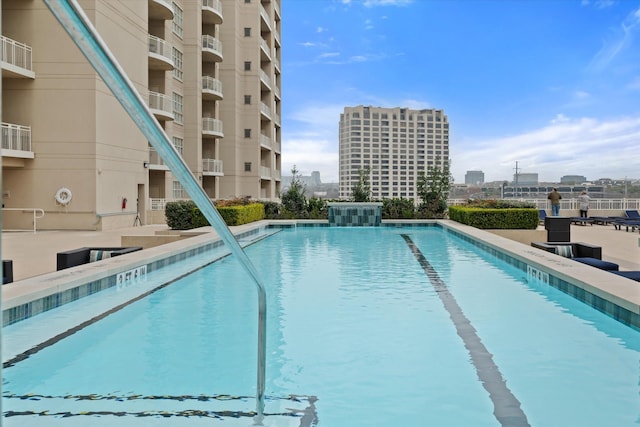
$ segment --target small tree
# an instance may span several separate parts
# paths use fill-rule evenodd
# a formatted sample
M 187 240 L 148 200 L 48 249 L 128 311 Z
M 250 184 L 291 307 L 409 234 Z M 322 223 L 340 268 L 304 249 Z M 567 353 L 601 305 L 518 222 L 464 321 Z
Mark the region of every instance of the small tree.
M 298 217 L 302 217 L 305 215 L 306 211 L 307 200 L 305 194 L 305 186 L 300 179 L 301 175 L 294 164 L 291 170 L 292 176 L 291 184 L 290 185 L 286 192 L 281 195 L 281 200 L 283 208 Z
M 420 215 L 424 217 L 443 217 L 447 209 L 447 200 L 451 184 L 453 180 L 450 174 L 448 161 L 445 161 L 440 167 L 440 160 L 438 157 L 433 165 L 428 166 L 427 173 L 421 172 L 418 174 L 417 187 L 417 192 L 421 200 L 421 204 L 419 208 Z
M 352 195 L 353 201 L 358 202 L 368 202 L 370 199 L 370 185 L 368 179 L 369 170 L 368 169 L 359 169 L 359 178 L 357 184 L 354 185 L 352 189 Z

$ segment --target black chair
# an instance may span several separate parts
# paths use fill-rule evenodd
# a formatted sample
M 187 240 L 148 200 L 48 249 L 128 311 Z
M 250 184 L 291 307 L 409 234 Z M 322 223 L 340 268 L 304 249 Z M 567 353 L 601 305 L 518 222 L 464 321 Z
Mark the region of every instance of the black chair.
M 12 283 L 13 281 L 13 267 L 12 260 L 2 260 L 2 266 L 3 284 Z

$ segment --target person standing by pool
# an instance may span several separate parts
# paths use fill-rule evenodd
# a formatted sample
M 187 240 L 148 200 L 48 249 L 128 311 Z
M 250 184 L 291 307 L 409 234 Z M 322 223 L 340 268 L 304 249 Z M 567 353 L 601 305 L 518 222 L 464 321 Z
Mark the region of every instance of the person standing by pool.
M 549 193 L 547 198 L 551 201 L 552 212 L 552 216 L 559 216 L 560 206 L 560 201 L 562 198 L 561 194 L 557 191 L 557 188 L 553 188 L 553 190 Z
M 587 191 L 582 191 L 579 197 L 578 198 L 579 203 L 580 217 L 583 218 L 587 218 L 587 214 L 589 206 L 590 196 L 585 192 Z

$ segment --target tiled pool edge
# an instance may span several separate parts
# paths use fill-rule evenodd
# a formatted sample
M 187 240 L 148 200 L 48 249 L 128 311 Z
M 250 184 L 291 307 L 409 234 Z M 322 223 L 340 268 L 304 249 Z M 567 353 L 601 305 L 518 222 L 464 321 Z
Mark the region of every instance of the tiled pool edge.
M 455 236 L 466 241 L 525 272 L 531 267 L 548 271 L 550 285 L 603 313 L 636 330 L 640 330 L 640 309 L 632 301 L 627 304 L 630 308 L 604 297 L 592 292 L 579 280 L 573 280 L 567 275 L 539 263 L 527 256 L 526 252 L 532 252 L 529 248 L 521 244 L 487 232 L 448 221 L 430 220 L 423 221 L 409 220 L 383 220 L 381 227 L 441 227 Z M 46 295 L 8 308 L 3 310 L 3 326 L 9 325 L 100 291 L 115 286 L 118 272 L 112 269 L 101 277 L 57 292 L 50 292 Z M 174 244 L 164 245 L 167 249 L 165 254 L 156 256 L 149 264 L 141 261 L 125 263 L 126 270 L 138 266 L 146 266 L 148 272 L 167 266 L 221 246 L 223 242 L 217 237 L 213 238 L 209 236 L 207 241 L 199 242 L 182 251 L 170 251 Z M 238 228 L 234 233 L 238 239 L 244 239 L 253 235 L 257 235 L 270 228 L 311 227 L 328 227 L 328 222 L 320 220 L 291 220 L 289 221 L 263 221 Z M 616 277 L 604 276 L 599 271 L 594 273 L 613 281 L 626 279 Z M 503 248 L 501 244 L 493 241 L 505 243 L 511 250 Z M 522 246 L 521 250 L 513 249 L 514 245 Z M 536 256 L 540 257 L 547 256 L 540 251 Z
M 548 275 L 548 284 L 553 287 L 624 324 L 640 332 L 640 309 L 634 303 L 629 302 L 633 309 L 626 308 L 611 300 L 596 294 L 584 288 L 584 283 L 578 280 L 572 281 L 569 276 L 544 266 L 530 259 L 523 254 L 518 255 L 502 248 L 496 247 L 472 235 L 466 233 L 463 228 L 454 223 L 439 223 L 445 230 L 458 238 L 470 243 L 497 258 L 527 273 L 530 266 L 538 270 L 543 269 Z M 604 277 L 613 282 L 621 279 L 608 272 L 600 271 L 595 271 L 594 275 Z M 500 239 L 509 240 L 502 237 L 491 235 L 491 240 Z M 473 229 L 473 234 L 485 233 L 481 230 Z M 548 256 L 541 251 L 540 256 Z M 601 291 L 606 294 L 605 290 Z
M 13 324 L 79 299 L 116 286 L 118 274 L 123 271 L 111 272 L 103 277 L 56 292 L 7 308 L 3 300 L 3 327 Z M 218 236 L 213 239 L 183 251 L 172 253 L 168 252 L 166 256 L 148 263 L 136 263 L 138 267 L 146 267 L 146 274 L 159 269 L 225 245 Z M 234 234 L 238 240 L 252 236 L 260 234 L 269 225 L 261 224 Z M 125 265 L 126 271 L 133 268 L 133 263 Z

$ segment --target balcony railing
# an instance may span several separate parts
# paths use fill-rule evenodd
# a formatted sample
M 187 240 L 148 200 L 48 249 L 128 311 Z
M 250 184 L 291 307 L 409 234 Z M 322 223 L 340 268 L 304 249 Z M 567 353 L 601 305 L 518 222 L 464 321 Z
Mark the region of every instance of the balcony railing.
M 265 148 L 271 148 L 271 138 L 265 135 L 260 135 L 260 145 Z
M 264 39 L 261 38 L 260 41 L 260 45 L 263 50 L 269 59 L 271 58 L 271 52 L 269 47 L 267 43 Z
M 222 83 L 221 81 L 210 76 L 202 76 L 202 89 L 203 91 L 215 96 L 218 100 L 223 98 L 222 93 Z
M 151 57 L 165 64 L 169 69 L 174 67 L 172 57 L 172 47 L 169 43 L 162 39 L 158 37 L 153 35 L 148 35 L 149 47 L 149 53 Z
M 260 109 L 261 113 L 265 115 L 266 117 L 271 118 L 271 111 L 269 107 L 263 102 L 261 102 L 260 105 Z
M 151 198 L 150 197 L 148 206 L 149 205 L 151 210 L 154 211 L 164 211 L 165 209 L 166 203 L 171 200 L 169 200 L 162 198 Z
M 165 165 L 161 157 L 157 151 L 153 148 L 149 148 L 149 164 L 152 165 L 159 165 L 163 166 Z
M 158 112 L 162 113 L 160 115 L 166 118 L 174 118 L 173 108 L 173 104 L 172 99 L 168 96 L 164 94 L 150 91 L 149 94 L 149 107 L 151 110 L 155 110 L 154 113 Z
M 31 72 L 33 71 L 32 64 L 32 48 L 25 44 L 16 41 L 4 36 L 1 36 L 1 60 L 6 63 Z
M 1 127 L 1 145 L 2 149 L 28 152 L 32 152 L 31 145 L 31 126 L 24 126 L 2 122 Z
M 270 88 L 271 86 L 271 80 L 267 73 L 262 70 L 260 70 L 259 73 L 261 81 L 268 87 Z
M 223 123 L 221 120 L 212 118 L 202 118 L 202 129 L 203 133 L 210 134 L 222 137 L 223 135 Z
M 203 172 L 205 173 L 217 175 L 223 175 L 223 161 L 215 159 L 202 159 L 203 168 Z
M 222 44 L 219 40 L 212 36 L 207 34 L 201 36 L 202 49 L 211 53 L 215 56 L 220 60 L 222 59 Z
M 264 7 L 260 3 L 260 14 L 262 18 L 265 22 L 270 30 L 271 30 L 271 24 L 269 15 Z
M 263 179 L 271 179 L 271 170 L 269 167 L 261 166 L 260 167 L 260 177 Z

